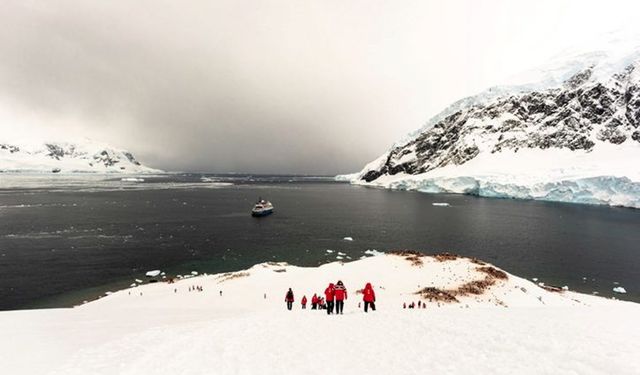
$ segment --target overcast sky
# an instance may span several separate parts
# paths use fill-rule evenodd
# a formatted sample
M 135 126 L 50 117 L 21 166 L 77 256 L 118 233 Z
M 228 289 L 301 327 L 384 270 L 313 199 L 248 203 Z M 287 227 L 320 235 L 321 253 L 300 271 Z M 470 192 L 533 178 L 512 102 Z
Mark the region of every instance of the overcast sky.
M 196 171 L 331 174 L 356 171 L 454 100 L 507 81 L 513 74 L 542 64 L 561 51 L 610 30 L 640 28 L 638 1 L 513 1 L 445 1 L 245 0 L 123 1 L 61 0 L 53 1 L 3 0 L 0 6 L 0 138 L 38 137 L 60 140 L 87 137 L 128 149 L 146 164 L 163 169 Z

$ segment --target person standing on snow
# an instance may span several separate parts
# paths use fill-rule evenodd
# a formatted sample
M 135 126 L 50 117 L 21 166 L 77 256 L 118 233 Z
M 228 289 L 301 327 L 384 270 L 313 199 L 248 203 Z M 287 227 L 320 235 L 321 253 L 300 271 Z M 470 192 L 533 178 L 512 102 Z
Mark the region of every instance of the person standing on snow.
M 334 305 L 334 299 L 335 295 L 334 284 L 330 283 L 328 287 L 326 288 L 324 293 L 325 293 L 327 308 L 327 313 L 328 315 L 333 313 Z
M 307 299 L 306 295 L 304 295 L 301 301 L 302 309 L 306 309 Z
M 316 310 L 317 308 L 318 303 L 318 299 L 317 294 L 314 294 L 311 300 L 312 308 L 310 309 Z
M 334 288 L 335 304 L 336 310 L 336 314 L 343 314 L 344 302 L 347 298 L 347 291 L 343 283 L 339 280 L 335 286 Z
M 368 307 L 371 306 L 372 310 L 375 311 L 375 293 L 372 287 L 371 283 L 367 283 L 363 291 L 364 311 L 366 314 L 368 311 Z
M 288 292 L 287 292 L 285 297 L 285 301 L 287 304 L 287 308 L 288 310 L 292 310 L 292 306 L 294 301 L 294 295 L 291 288 L 289 288 Z

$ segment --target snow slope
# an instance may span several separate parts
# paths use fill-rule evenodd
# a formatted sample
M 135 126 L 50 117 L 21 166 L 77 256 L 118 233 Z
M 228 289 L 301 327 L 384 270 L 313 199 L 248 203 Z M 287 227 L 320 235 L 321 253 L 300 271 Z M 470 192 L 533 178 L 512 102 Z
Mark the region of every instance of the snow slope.
M 0 341 L 0 363 L 8 374 L 137 374 L 151 372 L 185 374 L 371 373 L 376 374 L 402 373 L 583 374 L 636 374 L 640 372 L 640 327 L 634 323 L 640 311 L 640 305 L 563 291 L 553 292 L 474 260 L 450 256 L 428 257 L 408 253 L 403 255 L 381 255 L 349 263 L 333 263 L 314 268 L 302 268 L 280 263 L 264 263 L 240 272 L 190 278 L 173 283 L 156 283 L 120 291 L 73 309 L 0 312 L 0 330 L 8 339 Z M 301 310 L 298 302 L 303 293 L 310 299 L 314 292 L 321 293 L 328 283 L 343 280 L 349 293 L 343 316 L 327 316 L 323 311 Z M 378 310 L 365 315 L 357 306 L 362 297 L 355 292 L 371 281 L 376 291 Z M 438 288 L 424 295 L 427 309 L 403 309 L 402 304 L 420 300 L 415 293 L 425 287 Z M 297 294 L 294 311 L 286 312 L 283 299 L 288 286 Z M 446 294 L 454 297 L 458 302 L 436 301 Z M 188 291 L 189 286 L 203 286 L 204 292 Z
M 640 169 L 635 161 L 640 158 L 640 43 L 633 40 L 594 52 L 571 54 L 538 71 L 538 74 L 526 74 L 526 79 L 539 81 L 492 88 L 478 95 L 461 100 L 434 117 L 423 128 L 400 141 L 394 147 L 366 166 L 359 173 L 336 177 L 358 184 L 433 192 L 463 193 L 484 196 L 560 201 L 640 207 Z
M 112 147 L 106 144 L 86 139 L 79 142 L 27 141 L 22 140 L 14 141 L 0 141 L 0 172 L 40 172 L 49 173 L 54 172 L 71 173 L 80 172 L 109 173 L 113 172 L 120 173 L 157 173 L 162 171 L 142 165 L 130 152 Z

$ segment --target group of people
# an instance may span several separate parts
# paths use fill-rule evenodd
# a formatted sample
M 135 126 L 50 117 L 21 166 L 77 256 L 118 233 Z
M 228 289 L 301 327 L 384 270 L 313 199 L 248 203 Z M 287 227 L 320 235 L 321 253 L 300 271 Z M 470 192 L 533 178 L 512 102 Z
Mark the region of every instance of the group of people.
M 420 309 L 420 308 L 425 309 L 427 304 L 421 301 L 418 301 L 417 306 L 415 302 L 411 302 L 408 306 L 406 302 L 404 303 L 403 304 L 403 309 L 408 309 L 406 308 L 413 309 L 417 308 Z
M 336 284 L 330 283 L 324 292 L 324 297 L 314 294 L 311 300 L 311 310 L 326 309 L 328 315 L 333 314 L 335 308 L 335 314 L 343 314 L 344 306 L 344 302 L 347 298 L 347 290 L 342 281 L 338 280 Z M 375 311 L 375 303 L 376 297 L 371 283 L 367 283 L 364 288 L 360 291 L 363 295 L 364 307 L 364 311 L 368 312 L 369 308 Z M 294 293 L 290 287 L 285 296 L 285 300 L 288 310 L 292 310 L 294 299 Z M 306 295 L 302 298 L 301 303 L 302 309 L 305 309 L 308 301 Z

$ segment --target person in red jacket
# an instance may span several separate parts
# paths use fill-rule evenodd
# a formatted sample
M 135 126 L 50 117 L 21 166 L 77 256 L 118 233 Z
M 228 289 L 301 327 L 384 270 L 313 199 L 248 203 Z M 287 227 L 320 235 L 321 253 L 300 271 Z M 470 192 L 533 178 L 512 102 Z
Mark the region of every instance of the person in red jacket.
M 304 296 L 303 297 L 301 301 L 302 309 L 306 309 L 307 299 L 306 295 Z
M 325 290 L 325 295 L 327 307 L 327 314 L 331 314 L 333 313 L 334 305 L 334 299 L 335 295 L 334 284 L 330 283 L 328 287 Z
M 314 294 L 311 300 L 312 309 L 317 309 L 318 302 L 318 298 L 317 294 Z
M 288 310 L 292 310 L 292 306 L 294 301 L 294 295 L 291 288 L 289 288 L 288 292 L 287 292 L 285 297 L 285 301 L 287 304 L 287 308 Z
M 372 287 L 371 283 L 367 283 L 363 291 L 364 310 L 366 314 L 367 311 L 368 313 L 368 307 L 371 306 L 372 310 L 375 311 L 375 293 Z
M 336 314 L 343 314 L 344 302 L 347 298 L 347 291 L 343 283 L 339 280 L 335 286 L 334 289 L 335 302 Z

